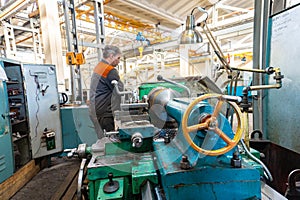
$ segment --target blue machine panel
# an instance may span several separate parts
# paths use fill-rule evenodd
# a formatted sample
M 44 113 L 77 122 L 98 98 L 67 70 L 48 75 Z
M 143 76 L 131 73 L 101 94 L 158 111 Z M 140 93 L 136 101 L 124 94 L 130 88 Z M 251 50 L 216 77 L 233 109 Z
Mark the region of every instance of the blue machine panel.
M 231 159 L 224 155 L 216 157 L 207 156 L 200 158 L 196 166 L 191 169 L 183 170 L 180 166 L 180 161 L 176 157 L 180 158 L 181 152 L 172 147 L 170 143 L 167 148 L 164 142 L 158 142 L 154 144 L 157 160 L 160 163 L 158 167 L 161 175 L 161 179 L 165 194 L 167 199 L 182 199 L 186 200 L 203 199 L 216 199 L 220 200 L 235 199 L 261 199 L 260 176 L 260 172 L 242 159 L 242 168 L 234 168 L 229 164 Z
M 11 134 L 10 123 L 9 114 L 8 101 L 6 84 L 5 82 L 0 80 L 0 115 L 1 115 L 0 120 L 0 183 L 4 181 L 12 175 L 14 171 L 13 149 L 12 144 Z
M 94 126 L 91 120 L 90 120 L 88 108 L 87 106 L 78 106 L 76 107 L 61 107 L 60 111 L 61 117 L 62 126 L 63 148 L 64 149 L 76 148 L 79 144 L 84 143 L 85 143 L 90 146 L 96 142 L 97 140 L 97 135 L 95 131 Z

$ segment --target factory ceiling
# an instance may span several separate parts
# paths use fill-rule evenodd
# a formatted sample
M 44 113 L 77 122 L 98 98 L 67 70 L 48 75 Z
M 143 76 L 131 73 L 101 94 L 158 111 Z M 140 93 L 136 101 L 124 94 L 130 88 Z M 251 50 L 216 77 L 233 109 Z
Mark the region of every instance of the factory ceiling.
M 249 34 L 248 29 L 253 29 L 253 24 L 248 24 L 253 22 L 254 9 L 254 0 L 197 0 L 193 1 L 187 0 L 104 0 L 105 44 L 117 44 L 126 51 L 128 51 L 139 46 L 141 43 L 136 41 L 137 32 L 141 32 L 148 41 L 148 45 L 158 45 L 176 40 L 184 28 L 186 17 L 195 7 L 199 6 L 208 11 L 209 15 L 208 22 L 212 30 L 216 33 L 223 34 L 223 38 L 230 38 L 234 40 L 241 40 L 250 44 L 253 39 L 241 33 Z M 0 18 L 2 28 L 6 23 L 14 26 L 33 29 L 32 28 L 39 29 L 39 12 L 38 1 L 32 0 L 2 0 L 0 6 Z M 75 0 L 78 38 L 87 42 L 95 42 L 95 28 L 92 18 L 94 14 L 93 1 L 83 0 Z M 19 30 L 14 33 L 16 45 L 18 49 L 30 49 L 32 45 L 29 41 L 32 34 L 25 30 Z M 62 38 L 66 39 L 64 32 L 65 28 L 62 4 L 63 0 L 58 1 L 58 5 L 62 34 Z M 5 50 L 4 29 L 0 28 L 0 46 Z M 194 12 L 196 20 L 202 16 L 202 12 Z M 66 52 L 66 43 L 63 39 L 64 52 Z M 89 49 L 83 46 L 80 50 L 84 51 Z M 224 30 L 229 30 L 225 31 L 228 36 L 224 36 Z M 36 19 L 34 23 L 32 19 Z M 41 34 L 44 31 L 40 30 Z M 8 11 L 12 7 L 14 8 Z

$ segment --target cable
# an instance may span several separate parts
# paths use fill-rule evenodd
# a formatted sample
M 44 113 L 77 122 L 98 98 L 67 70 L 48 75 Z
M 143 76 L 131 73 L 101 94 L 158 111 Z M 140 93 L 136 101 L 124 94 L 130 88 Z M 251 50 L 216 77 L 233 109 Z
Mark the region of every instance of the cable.
M 273 178 L 270 172 L 267 167 L 266 167 L 262 161 L 257 158 L 252 154 L 251 153 L 246 146 L 243 140 L 241 138 L 240 142 L 242 145 L 245 151 L 251 159 L 252 159 L 256 162 L 260 164 L 263 168 L 264 169 L 264 173 L 265 177 L 269 179 L 269 181 L 271 181 L 272 183 L 273 179 Z
M 36 92 L 36 96 L 35 100 L 37 105 L 37 110 L 35 114 L 36 120 L 37 122 L 35 128 L 35 134 L 34 138 L 38 138 L 38 132 L 39 120 L 38 116 L 39 110 L 40 107 L 38 101 L 39 101 L 39 97 L 40 89 L 39 91 L 40 85 L 39 87 L 38 77 L 36 76 L 34 76 L 35 80 L 34 78 L 36 84 L 37 84 Z M 41 147 L 41 142 L 40 140 L 39 146 L 36 151 L 37 152 L 32 152 L 33 155 L 36 155 L 39 151 Z M 32 137 L 31 141 L 33 139 Z
M 36 92 L 36 96 L 35 100 L 37 105 L 37 110 L 35 115 L 37 122 L 35 129 L 35 137 L 37 137 L 37 129 L 39 125 L 38 113 L 39 111 L 39 105 L 38 100 L 39 102 L 40 85 L 38 79 L 38 77 L 36 76 L 34 76 L 34 80 L 37 85 Z

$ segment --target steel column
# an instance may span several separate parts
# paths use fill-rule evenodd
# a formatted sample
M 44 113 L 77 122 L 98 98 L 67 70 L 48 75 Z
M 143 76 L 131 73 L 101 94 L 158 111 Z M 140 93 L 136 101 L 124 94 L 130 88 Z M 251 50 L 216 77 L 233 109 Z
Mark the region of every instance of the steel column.
M 255 4 L 254 25 L 253 50 L 253 69 L 261 69 L 266 67 L 266 59 L 267 35 L 267 31 L 268 31 L 267 27 L 269 12 L 269 0 L 255 0 Z M 263 115 L 263 100 L 264 92 L 265 91 L 261 90 L 257 92 L 258 101 L 253 100 L 253 126 L 254 130 L 256 129 L 263 130 L 263 120 L 264 122 Z M 253 85 L 260 85 L 264 84 L 263 78 L 260 73 L 253 73 Z
M 78 44 L 77 29 L 76 24 L 75 7 L 74 0 L 70 0 L 70 1 L 65 0 L 63 3 L 64 10 L 67 40 L 68 48 L 68 52 L 74 52 L 76 55 L 79 51 Z M 80 65 L 76 65 L 76 68 L 73 67 L 73 65 L 69 65 L 70 67 L 71 84 L 72 92 L 71 102 L 75 102 L 78 101 L 82 102 L 82 93 L 81 78 Z M 71 22 L 70 20 L 71 17 Z

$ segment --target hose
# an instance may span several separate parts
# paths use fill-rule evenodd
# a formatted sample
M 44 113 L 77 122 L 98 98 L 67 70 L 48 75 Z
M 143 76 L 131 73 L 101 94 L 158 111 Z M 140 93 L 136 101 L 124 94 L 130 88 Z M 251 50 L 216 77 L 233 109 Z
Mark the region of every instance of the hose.
M 263 168 L 265 173 L 264 174 L 268 180 L 272 182 L 273 180 L 273 178 L 270 172 L 267 167 L 266 167 L 262 161 L 257 158 L 252 154 L 251 153 L 246 146 L 243 140 L 241 139 L 240 141 L 245 151 L 251 159 L 252 159 L 256 162 L 260 164 Z

